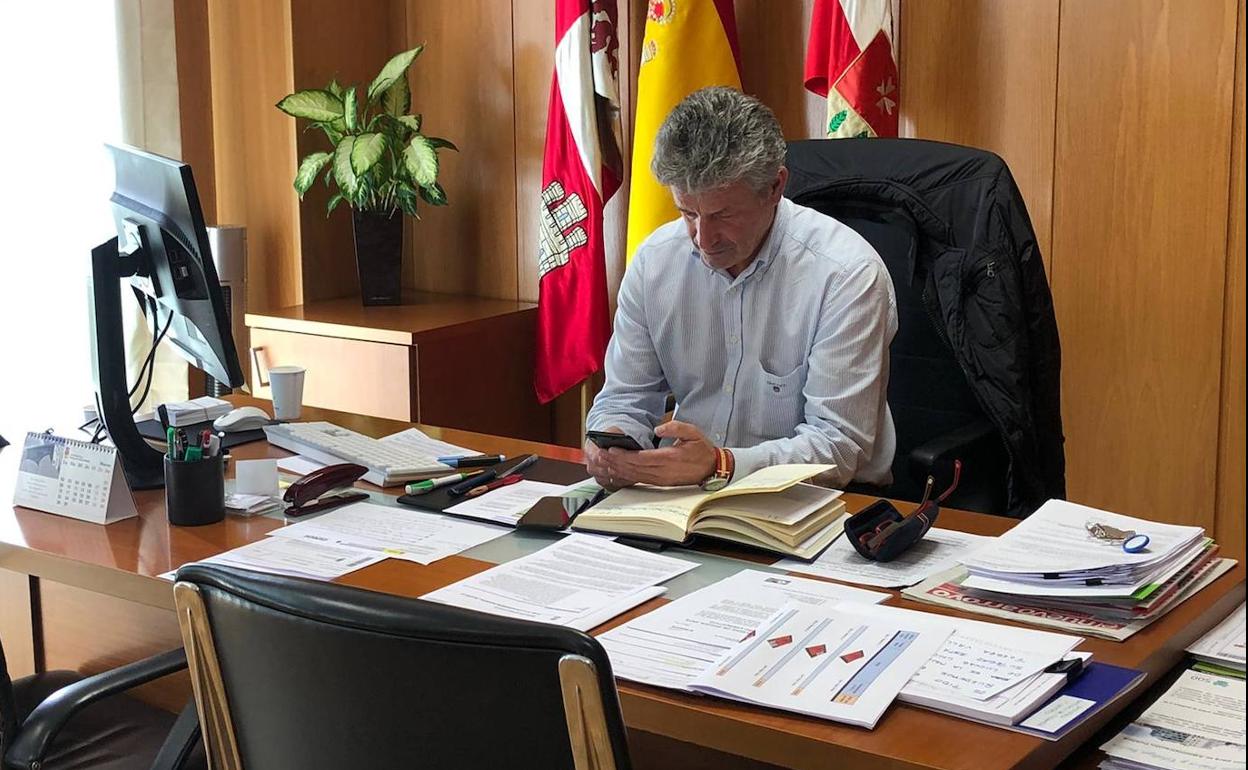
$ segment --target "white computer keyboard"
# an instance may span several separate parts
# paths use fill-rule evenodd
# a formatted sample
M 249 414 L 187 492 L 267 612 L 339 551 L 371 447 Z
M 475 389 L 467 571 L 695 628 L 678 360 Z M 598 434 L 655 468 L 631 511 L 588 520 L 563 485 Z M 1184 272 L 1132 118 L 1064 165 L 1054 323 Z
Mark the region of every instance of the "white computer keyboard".
M 392 486 L 418 478 L 452 472 L 447 465 L 437 462 L 436 458 L 398 443 L 379 440 L 327 422 L 309 422 L 280 424 L 265 426 L 266 437 L 271 444 L 322 462 L 349 462 L 368 467 L 369 473 L 363 478 L 381 486 Z

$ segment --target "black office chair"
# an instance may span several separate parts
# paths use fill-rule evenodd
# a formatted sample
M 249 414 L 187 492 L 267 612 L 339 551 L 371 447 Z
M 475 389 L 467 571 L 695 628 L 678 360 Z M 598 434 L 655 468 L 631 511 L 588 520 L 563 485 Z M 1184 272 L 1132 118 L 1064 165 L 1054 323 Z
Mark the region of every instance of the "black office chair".
M 908 139 L 806 140 L 790 144 L 786 164 L 790 172 L 785 196 L 834 217 L 858 231 L 879 252 L 893 280 L 898 306 L 898 331 L 891 346 L 888 400 L 898 434 L 891 487 L 855 489 L 904 500 L 919 501 L 929 475 L 936 479 L 936 494 L 952 480 L 954 459 L 962 462 L 961 484 L 945 505 L 983 512 L 1024 516 L 1049 497 L 1064 497 L 1064 468 L 1058 388 L 1060 357 L 1055 320 L 1039 254 L 1023 202 L 1003 160 L 986 151 L 942 143 Z M 963 334 L 961 349 L 950 343 L 949 323 L 958 330 L 966 312 L 979 313 L 977 329 L 990 328 L 1004 340 L 992 354 L 1010 358 L 1009 391 L 982 375 Z M 993 299 L 975 299 L 973 280 L 1014 281 L 1006 295 L 1016 290 L 1026 296 L 1028 321 L 1013 328 L 1000 328 L 1000 318 L 983 317 Z M 983 403 L 1012 397 L 1021 404 L 1014 414 L 992 420 Z M 1019 430 L 1018 413 L 1035 421 L 1032 431 Z M 950 278 L 962 281 L 961 294 L 954 300 Z M 984 268 L 968 280 L 970 265 Z
M 69 671 L 52 671 L 10 681 L 3 650 L 0 644 L 0 762 L 5 770 L 148 770 L 195 770 L 208 767 L 199 740 L 199 726 L 192 704 L 177 716 L 121 694 L 138 686 L 186 668 L 185 656 L 179 649 L 88 677 Z
M 349 587 L 206 565 L 186 565 L 178 571 L 175 598 L 209 754 L 217 770 L 310 770 L 358 767 L 575 770 L 629 768 L 625 735 L 609 661 L 601 645 L 584 633 L 566 628 L 501 618 L 437 604 Z

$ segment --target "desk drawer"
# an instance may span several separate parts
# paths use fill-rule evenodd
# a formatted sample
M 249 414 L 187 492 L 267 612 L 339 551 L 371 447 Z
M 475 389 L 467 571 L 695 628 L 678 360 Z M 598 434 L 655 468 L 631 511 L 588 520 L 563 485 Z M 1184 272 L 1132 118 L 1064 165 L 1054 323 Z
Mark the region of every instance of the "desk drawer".
M 417 417 L 413 399 L 414 387 L 415 347 L 408 346 L 321 336 L 258 328 L 251 328 L 251 341 L 258 363 L 253 362 L 251 377 L 252 394 L 260 398 L 271 398 L 269 387 L 260 385 L 259 374 L 264 374 L 267 382 L 267 368 L 283 365 L 298 365 L 307 368 L 303 398 L 304 405 L 405 421 L 415 421 Z

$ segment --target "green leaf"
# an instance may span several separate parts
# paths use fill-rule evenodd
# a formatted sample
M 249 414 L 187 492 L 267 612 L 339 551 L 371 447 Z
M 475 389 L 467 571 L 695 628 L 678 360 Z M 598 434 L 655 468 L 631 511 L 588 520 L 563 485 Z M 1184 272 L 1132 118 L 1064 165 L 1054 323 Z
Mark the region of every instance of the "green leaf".
M 400 77 L 388 88 L 382 94 L 382 106 L 385 112 L 393 116 L 403 116 L 411 106 L 411 97 L 409 84 L 406 75 Z
M 327 205 L 327 210 L 326 214 L 327 218 L 339 204 L 345 200 L 345 196 L 340 192 L 336 192 L 330 199 Z
M 368 133 L 356 137 L 351 153 L 351 163 L 352 169 L 357 176 L 363 176 L 381 159 L 386 147 L 386 141 L 383 135 L 376 133 Z
M 420 189 L 420 197 L 431 205 L 440 206 L 446 206 L 448 202 L 444 189 L 436 181 L 429 185 L 422 185 Z
M 404 165 L 408 173 L 415 182 L 423 188 L 436 182 L 438 171 L 438 160 L 436 151 L 428 139 L 418 134 L 412 137 L 403 154 Z
M 356 91 L 355 87 L 352 87 L 345 92 L 341 114 L 344 121 L 345 128 L 348 133 L 355 132 L 358 128 L 358 116 Z
M 275 105 L 278 109 L 293 117 L 319 121 L 330 121 L 342 115 L 343 111 L 343 104 L 338 98 L 328 91 L 314 89 L 295 92 L 285 97 Z
M 334 78 L 327 86 L 325 90 L 337 97 L 341 99 L 343 95 L 343 88 Z
M 436 137 L 426 137 L 430 144 L 435 148 L 448 148 L 458 152 L 458 148 L 453 143 L 448 140 Z
M 301 163 L 294 181 L 294 186 L 301 200 L 306 192 L 314 182 L 317 175 L 332 158 L 332 154 L 328 152 L 316 152 L 305 157 Z
M 355 136 L 347 136 L 336 146 L 333 164 L 335 180 L 345 195 L 352 199 L 356 197 L 359 186 L 359 181 L 352 168 L 351 157 L 355 140 Z
M 377 76 L 370 85 L 367 92 L 367 100 L 370 104 L 383 92 L 390 88 L 397 80 L 405 76 L 408 69 L 416 57 L 420 54 L 425 46 L 421 45 L 392 57 L 383 67 Z

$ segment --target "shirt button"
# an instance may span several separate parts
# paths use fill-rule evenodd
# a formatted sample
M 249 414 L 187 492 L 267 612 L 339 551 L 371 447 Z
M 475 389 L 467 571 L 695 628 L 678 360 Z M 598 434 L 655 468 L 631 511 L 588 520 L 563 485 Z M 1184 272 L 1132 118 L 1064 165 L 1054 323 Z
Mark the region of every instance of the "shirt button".
M 731 394 L 733 389 L 731 385 L 726 385 L 724 388 L 724 392 L 728 394 Z
M 737 335 L 731 335 L 729 338 L 729 342 L 734 344 L 738 342 L 739 338 Z
M 715 439 L 717 443 L 722 442 L 723 440 L 723 434 L 721 433 L 716 433 L 715 435 Z

